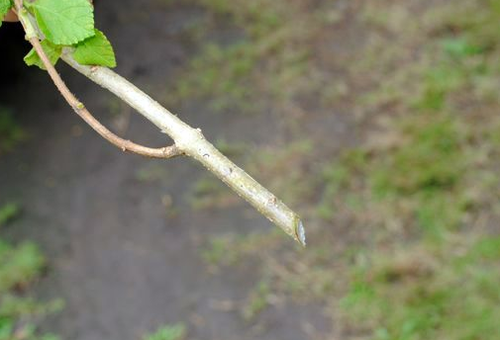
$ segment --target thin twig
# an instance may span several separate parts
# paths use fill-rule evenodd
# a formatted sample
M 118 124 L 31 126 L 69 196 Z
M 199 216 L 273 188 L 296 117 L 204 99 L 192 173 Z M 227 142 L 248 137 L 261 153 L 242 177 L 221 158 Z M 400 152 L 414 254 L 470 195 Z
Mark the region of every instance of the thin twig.
M 100 135 L 111 143 L 119 148 L 123 151 L 128 151 L 140 155 L 152 158 L 169 158 L 181 155 L 182 153 L 175 145 L 159 148 L 151 148 L 140 145 L 124 139 L 116 135 L 108 129 L 95 118 L 75 96 L 69 89 L 51 63 L 37 37 L 30 37 L 28 40 L 31 44 L 37 53 L 55 85 L 63 97 L 78 115 Z M 22 3 L 16 0 L 17 12 L 22 11 Z M 23 26 L 26 24 L 21 20 Z

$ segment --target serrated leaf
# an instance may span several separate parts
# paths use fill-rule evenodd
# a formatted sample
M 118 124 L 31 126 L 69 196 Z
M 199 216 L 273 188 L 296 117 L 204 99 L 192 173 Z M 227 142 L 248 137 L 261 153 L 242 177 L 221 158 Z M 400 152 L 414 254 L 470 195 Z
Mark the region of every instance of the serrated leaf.
M 12 3 L 11 0 L 0 0 L 0 28 L 2 25 L 2 21 L 7 13 L 10 9 L 12 7 Z
M 62 47 L 52 44 L 49 40 L 45 40 L 41 42 L 42 47 L 53 66 L 56 64 L 62 52 Z M 42 61 L 36 52 L 34 48 L 24 57 L 25 63 L 29 66 L 35 65 L 44 70 L 46 69 Z
M 73 55 L 74 59 L 79 63 L 85 65 L 95 65 L 111 67 L 116 67 L 116 62 L 115 55 L 111 44 L 104 34 L 95 28 L 95 35 L 81 42 L 77 45 Z
M 37 0 L 33 3 L 25 2 L 29 9 L 33 10 L 38 24 L 42 32 L 48 40 L 57 45 L 72 45 L 94 35 L 94 25 L 93 8 L 88 0 Z

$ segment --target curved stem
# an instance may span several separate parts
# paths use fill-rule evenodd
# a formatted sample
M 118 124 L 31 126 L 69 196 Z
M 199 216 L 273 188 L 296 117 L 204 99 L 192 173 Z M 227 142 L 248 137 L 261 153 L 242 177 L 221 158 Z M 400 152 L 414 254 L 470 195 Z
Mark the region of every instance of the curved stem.
M 108 129 L 96 119 L 74 95 L 69 89 L 51 63 L 41 45 L 35 29 L 31 23 L 28 15 L 22 5 L 21 1 L 16 1 L 17 12 L 21 22 L 26 32 L 27 38 L 37 53 L 58 90 L 64 98 L 77 114 L 100 135 L 111 143 L 124 151 L 127 151 L 151 158 L 170 158 L 183 154 L 175 145 L 161 148 L 151 148 L 136 144 L 128 140 L 126 140 L 116 135 Z

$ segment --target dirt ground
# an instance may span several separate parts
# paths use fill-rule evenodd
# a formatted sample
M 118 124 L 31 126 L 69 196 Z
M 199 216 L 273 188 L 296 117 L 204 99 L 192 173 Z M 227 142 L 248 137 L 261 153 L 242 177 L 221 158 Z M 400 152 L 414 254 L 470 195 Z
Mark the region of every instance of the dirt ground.
M 166 323 L 184 322 L 187 326 L 189 339 L 234 339 L 291 340 L 316 339 L 331 332 L 332 325 L 320 305 L 280 301 L 250 321 L 244 319 L 238 309 L 259 279 L 257 261 L 247 261 L 234 268 L 223 269 L 216 274 L 210 273 L 200 255 L 201 246 L 208 237 L 230 231 L 245 233 L 272 228 L 269 223 L 246 205 L 214 211 L 193 211 L 186 197 L 193 182 L 204 173 L 200 166 L 187 159 L 178 159 L 165 162 L 148 160 L 123 153 L 101 139 L 75 116 L 59 96 L 44 73 L 34 68 L 24 68 L 20 57 L 25 46 L 10 45 L 18 64 L 2 65 L 2 74 L 9 72 L 15 81 L 6 85 L 2 75 L 1 102 L 15 109 L 16 115 L 31 137 L 14 152 L 2 158 L 0 164 L 0 200 L 20 202 L 23 215 L 5 231 L 12 240 L 28 239 L 36 241 L 48 256 L 49 268 L 46 277 L 37 285 L 36 293 L 44 299 L 61 298 L 66 302 L 65 309 L 42 324 L 44 329 L 60 335 L 64 339 L 87 340 L 119 340 L 136 339 Z M 118 72 L 154 94 L 168 82 L 176 82 L 169 78 L 184 60 L 196 52 L 180 35 L 182 25 L 204 14 L 199 8 L 187 6 L 165 7 L 152 0 L 126 0 L 122 1 L 102 1 L 97 4 L 97 23 L 113 42 L 118 58 Z M 258 115 L 208 114 L 199 102 L 175 108 L 177 113 L 190 124 L 202 127 L 206 136 L 213 140 L 222 136 L 227 140 L 259 145 L 281 139 L 283 132 L 279 119 L 271 113 Z M 109 112 L 114 102 L 111 96 L 65 66 L 59 65 L 60 72 L 90 110 L 106 122 L 121 125 Z M 127 127 L 120 126 L 128 138 L 147 145 L 162 146 L 166 138 L 135 114 L 131 114 Z M 347 123 L 330 113 L 322 117 L 313 117 L 310 128 L 320 127 L 326 132 L 335 131 L 336 137 L 332 144 L 341 145 L 343 136 L 349 136 Z M 145 167 L 156 170 L 154 178 L 144 181 L 138 176 Z

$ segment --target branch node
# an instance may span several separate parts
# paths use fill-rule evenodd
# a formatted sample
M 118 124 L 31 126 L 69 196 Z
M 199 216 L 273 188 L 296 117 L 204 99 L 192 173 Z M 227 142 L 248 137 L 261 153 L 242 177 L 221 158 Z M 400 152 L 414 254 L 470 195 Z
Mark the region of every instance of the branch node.
M 179 156 L 184 154 L 177 146 L 177 145 L 173 144 L 175 145 L 168 146 L 161 148 L 163 154 L 165 158 L 167 158 Z

